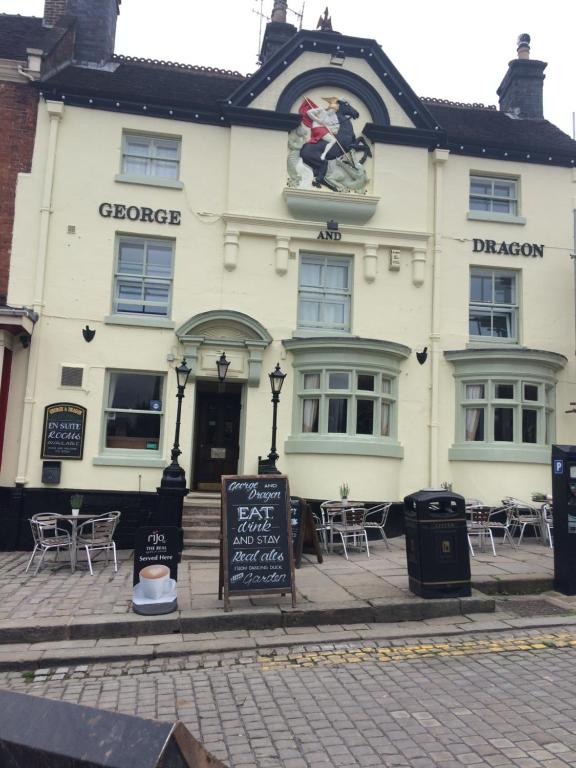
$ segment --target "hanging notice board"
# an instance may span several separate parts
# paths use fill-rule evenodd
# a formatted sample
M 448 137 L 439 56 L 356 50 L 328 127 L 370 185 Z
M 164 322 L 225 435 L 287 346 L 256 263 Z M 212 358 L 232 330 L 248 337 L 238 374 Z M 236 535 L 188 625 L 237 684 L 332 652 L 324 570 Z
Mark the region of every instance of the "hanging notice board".
M 230 596 L 244 596 L 277 593 L 291 593 L 293 607 L 296 601 L 292 536 L 290 517 L 291 511 L 287 477 L 282 475 L 255 475 L 251 476 L 222 476 L 222 538 L 220 572 L 220 581 L 224 591 L 224 607 L 226 611 L 230 610 Z
M 86 419 L 86 407 L 71 403 L 56 403 L 45 407 L 41 458 L 74 459 L 82 459 Z

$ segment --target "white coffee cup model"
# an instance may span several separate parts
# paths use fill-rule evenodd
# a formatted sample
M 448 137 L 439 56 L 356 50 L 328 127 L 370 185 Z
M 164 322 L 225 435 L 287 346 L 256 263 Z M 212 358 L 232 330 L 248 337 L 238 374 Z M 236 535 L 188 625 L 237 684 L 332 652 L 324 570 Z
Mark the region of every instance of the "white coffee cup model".
M 167 566 L 160 564 L 153 564 L 147 566 L 140 570 L 139 575 L 139 579 L 144 597 L 153 600 L 159 600 L 167 589 L 170 576 L 170 570 Z

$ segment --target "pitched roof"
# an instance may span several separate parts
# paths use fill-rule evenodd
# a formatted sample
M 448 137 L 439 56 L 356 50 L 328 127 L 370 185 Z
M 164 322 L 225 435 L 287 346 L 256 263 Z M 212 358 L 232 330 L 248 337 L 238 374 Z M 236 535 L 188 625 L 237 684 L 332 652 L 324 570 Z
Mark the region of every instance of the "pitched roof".
M 576 142 L 547 120 L 527 119 L 515 119 L 494 108 L 485 108 L 472 105 L 456 105 L 436 102 L 432 100 L 424 100 L 429 109 L 447 133 L 449 143 L 453 142 L 466 146 L 514 147 L 520 149 L 539 151 L 557 151 L 573 153 L 576 158 Z
M 42 83 L 42 89 L 60 90 L 65 94 L 70 93 L 142 103 L 217 109 L 219 101 L 227 98 L 245 78 L 240 73 L 207 67 L 178 64 L 120 56 L 113 56 L 114 66 L 109 70 L 67 66 Z
M 234 71 L 119 56 L 114 56 L 111 65 L 103 69 L 88 68 L 69 65 L 38 85 L 44 93 L 52 98 L 66 97 L 67 103 L 142 113 L 144 107 L 149 115 L 170 116 L 183 120 L 197 118 L 199 114 L 190 115 L 190 110 L 201 112 L 200 118 L 216 124 L 228 124 L 241 117 L 243 124 L 274 128 L 273 113 L 244 107 L 234 116 L 235 107 L 228 107 L 227 100 L 250 78 Z M 576 142 L 547 120 L 514 119 L 494 108 L 424 99 L 423 104 L 438 123 L 441 130 L 436 133 L 430 130 L 423 140 L 426 147 L 442 146 L 461 154 L 567 165 L 576 162 Z M 373 140 L 418 146 L 417 130 L 390 127 L 371 131 Z M 293 126 L 277 121 L 277 129 L 287 130 Z
M 21 61 L 27 61 L 26 48 L 42 48 L 42 42 L 50 31 L 42 26 L 42 18 L 30 17 L 16 15 L 0 14 L 0 58 Z

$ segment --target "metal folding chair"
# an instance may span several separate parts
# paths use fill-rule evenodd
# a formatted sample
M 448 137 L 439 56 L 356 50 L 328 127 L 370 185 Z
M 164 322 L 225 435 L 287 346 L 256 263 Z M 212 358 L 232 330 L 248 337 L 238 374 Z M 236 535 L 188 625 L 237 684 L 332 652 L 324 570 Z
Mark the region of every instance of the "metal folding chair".
M 51 550 L 56 552 L 55 560 L 57 559 L 60 550 L 68 550 L 69 556 L 71 551 L 71 538 L 69 533 L 65 530 L 58 527 L 58 518 L 55 514 L 42 513 L 33 516 L 30 520 L 31 529 L 34 542 L 34 548 L 25 570 L 27 574 L 37 552 L 41 552 L 41 556 L 36 568 L 34 575 L 38 573 L 47 552 Z M 70 559 L 72 568 L 72 557 Z

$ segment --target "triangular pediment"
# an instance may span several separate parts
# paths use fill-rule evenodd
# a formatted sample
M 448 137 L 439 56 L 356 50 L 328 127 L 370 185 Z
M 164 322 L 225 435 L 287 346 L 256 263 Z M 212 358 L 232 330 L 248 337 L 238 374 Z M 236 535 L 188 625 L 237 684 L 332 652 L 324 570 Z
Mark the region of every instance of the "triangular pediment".
M 351 102 L 360 111 L 363 121 L 377 129 L 391 129 L 403 133 L 413 131 L 418 134 L 440 130 L 437 121 L 374 40 L 350 37 L 331 32 L 317 31 L 299 31 L 250 78 L 243 83 L 228 99 L 226 111 L 232 113 L 237 110 L 244 115 L 253 110 L 263 114 L 276 113 L 277 117 L 297 114 L 299 104 L 304 97 L 319 99 L 328 96 L 337 96 Z

